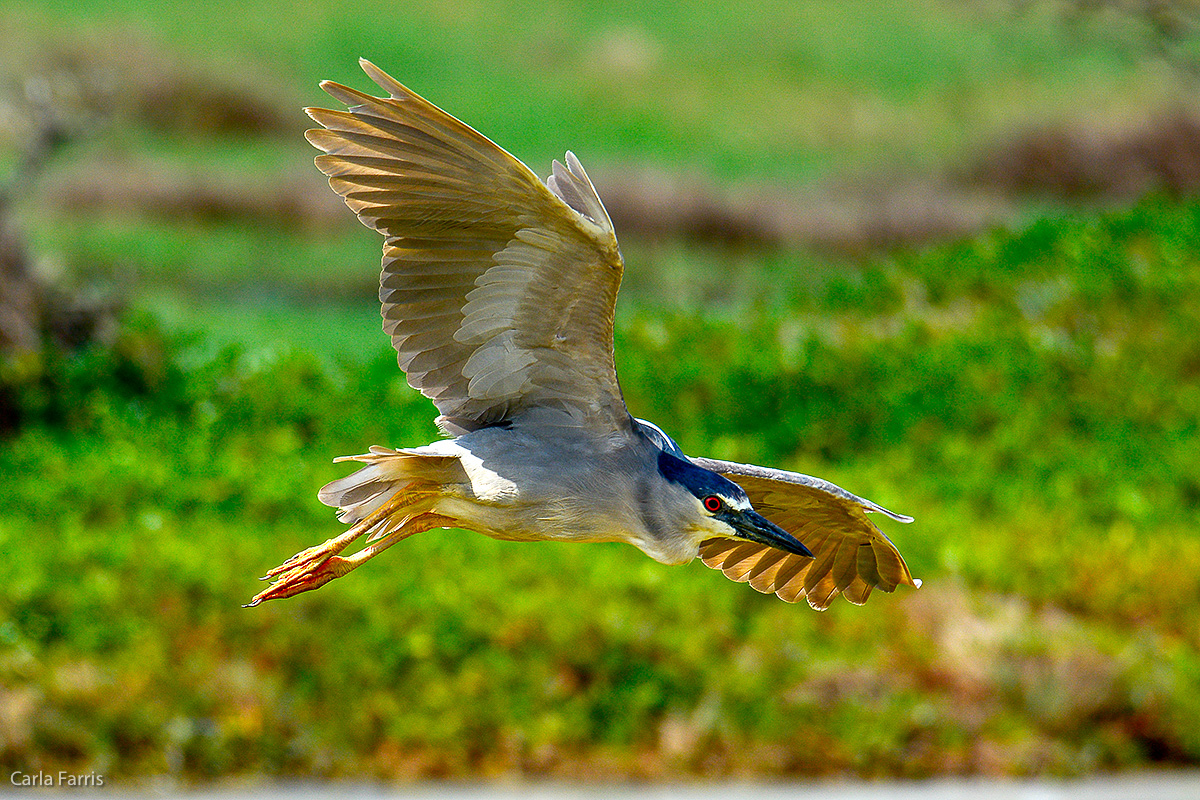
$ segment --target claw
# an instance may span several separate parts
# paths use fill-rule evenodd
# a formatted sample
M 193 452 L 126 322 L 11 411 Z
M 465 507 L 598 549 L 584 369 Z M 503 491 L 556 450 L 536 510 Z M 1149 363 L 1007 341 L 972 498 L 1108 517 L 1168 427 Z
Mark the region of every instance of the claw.
M 279 577 L 277 581 L 256 595 L 245 607 L 254 607 L 268 600 L 290 597 L 300 593 L 317 589 L 330 581 L 351 571 L 358 564 L 335 555 L 324 556 L 320 561 L 302 563 Z

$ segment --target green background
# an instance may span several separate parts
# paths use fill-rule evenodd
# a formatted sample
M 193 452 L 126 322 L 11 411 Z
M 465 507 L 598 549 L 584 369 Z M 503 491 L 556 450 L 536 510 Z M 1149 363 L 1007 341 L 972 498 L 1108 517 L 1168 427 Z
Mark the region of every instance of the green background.
M 119 307 L 98 341 L 77 350 L 47 345 L 3 356 L 0 476 L 0 764 L 6 771 L 98 771 L 114 780 L 266 776 L 627 778 L 1070 774 L 1200 762 L 1200 255 L 1200 205 L 1190 190 L 1152 179 L 1126 191 L 1045 183 L 1026 190 L 986 176 L 1008 143 L 1036 131 L 1085 132 L 1082 141 L 1123 141 L 1167 118 L 1192 118 L 1198 40 L 1184 15 L 1178 28 L 1113 5 L 908 2 L 668 3 L 74 3 L 10 3 L 0 8 L 0 170 L 14 190 L 10 213 L 36 273 L 69 295 Z M 423 533 L 318 593 L 242 610 L 267 568 L 342 530 L 314 492 L 346 469 L 333 456 L 432 440 L 434 408 L 406 386 L 377 323 L 378 238 L 336 205 L 313 166 L 300 107 L 326 103 L 315 84 L 326 77 L 369 90 L 356 58 L 364 56 L 546 174 L 550 160 L 573 149 L 605 192 L 627 175 L 668 174 L 726 204 L 751 196 L 810 211 L 844 196 L 953 207 L 957 197 L 985 195 L 1000 212 L 949 238 L 900 229 L 886 248 L 858 240 L 836 247 L 788 236 L 762 241 L 618 231 L 628 265 L 617 325 L 617 365 L 632 413 L 657 422 L 690 452 L 806 471 L 917 518 L 911 526 L 881 523 L 925 585 L 816 613 L 730 582 L 699 564 L 665 568 L 625 545 L 515 545 L 456 530 Z M 64 140 L 27 178 L 20 166 L 49 118 Z

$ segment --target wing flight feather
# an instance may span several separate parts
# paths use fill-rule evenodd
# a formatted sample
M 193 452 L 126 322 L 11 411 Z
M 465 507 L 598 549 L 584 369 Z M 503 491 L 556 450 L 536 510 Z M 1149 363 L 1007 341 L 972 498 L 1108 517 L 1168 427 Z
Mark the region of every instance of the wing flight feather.
M 568 423 L 625 431 L 631 426 L 616 377 L 612 351 L 613 317 L 623 266 L 610 219 L 579 161 L 569 152 L 544 184 L 523 163 L 465 124 L 442 111 L 364 60 L 361 67 L 389 96 L 376 97 L 336 83 L 324 82 L 321 87 L 349 110 L 307 109 L 308 114 L 324 128 L 307 131 L 307 139 L 322 152 L 315 162 L 363 223 L 385 236 L 380 291 L 383 321 L 409 383 L 436 403 L 442 430 L 455 435 L 504 421 L 538 407 L 565 413 Z
M 901 584 L 919 587 L 895 545 L 867 518 L 866 513 L 880 513 L 903 523 L 912 519 L 892 512 L 821 479 L 786 471 L 703 458 L 692 458 L 696 464 L 719 473 L 742 486 L 755 510 L 802 541 L 815 555 L 811 559 L 766 546 L 737 539 L 712 538 L 701 543 L 700 556 L 706 565 L 723 571 L 731 580 L 747 582 L 762 593 L 774 593 L 789 603 L 805 597 L 813 608 L 823 611 L 839 593 L 856 605 L 864 604 L 875 587 L 889 593 Z

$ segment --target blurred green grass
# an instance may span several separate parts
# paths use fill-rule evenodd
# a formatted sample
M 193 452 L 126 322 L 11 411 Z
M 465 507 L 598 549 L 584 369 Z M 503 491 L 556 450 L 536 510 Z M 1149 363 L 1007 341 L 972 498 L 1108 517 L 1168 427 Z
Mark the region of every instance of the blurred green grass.
M 22 714 L 3 754 L 12 769 L 87 764 L 123 775 L 213 776 L 242 771 L 399 776 L 520 772 L 557 775 L 796 774 L 1070 773 L 1200 758 L 1194 724 L 1200 676 L 1200 629 L 1192 600 L 1200 591 L 1200 471 L 1194 457 L 1200 399 L 1194 378 L 1200 310 L 1200 205 L 1148 200 L 1129 212 L 1050 219 L 1021 231 L 873 261 L 810 294 L 792 313 L 719 320 L 688 313 L 636 313 L 621 325 L 618 343 L 623 386 L 633 412 L 661 422 L 688 450 L 817 472 L 918 518 L 914 525 L 888 527 L 926 587 L 817 615 L 730 583 L 704 567 L 664 568 L 626 547 L 519 546 L 461 532 L 432 532 L 316 595 L 244 611 L 254 575 L 337 528 L 311 490 L 341 472 L 328 459 L 375 443 L 408 444 L 434 437 L 428 403 L 407 389 L 385 344 L 333 368 L 305 350 L 230 350 L 202 359 L 149 320 L 128 326 L 114 348 L 10 362 L 21 426 L 0 451 L 9 496 L 0 519 L 6 562 L 0 675 Z
M 432 406 L 406 387 L 379 327 L 374 294 L 378 239 L 358 227 L 308 230 L 256 221 L 20 206 L 33 252 L 68 284 L 122 291 L 130 304 L 115 342 L 71 354 L 48 349 L 4 361 L 0 401 L 19 425 L 0 442 L 0 705 L 0 765 L 11 770 L 95 769 L 118 780 L 166 774 L 188 781 L 251 772 L 284 775 L 627 777 L 1076 773 L 1200 761 L 1200 536 L 1200 388 L 1200 204 L 1154 195 L 1130 209 L 1064 212 L 959 242 L 850 260 L 806 252 L 622 239 L 629 266 L 618 319 L 617 363 L 632 412 L 661 424 L 690 451 L 818 473 L 918 520 L 886 528 L 926 587 L 816 614 L 731 583 L 699 564 L 670 569 L 622 546 L 517 545 L 452 530 L 423 534 L 328 589 L 251 611 L 239 608 L 259 586 L 250 578 L 340 529 L 314 490 L 342 472 L 333 456 L 433 439 Z M 38 3 L 0 12 L 35 41 L 47 31 L 102 55 L 114 38 L 137 56 L 163 48 L 192 57 L 208 79 L 251 80 L 281 108 L 323 102 L 314 82 L 327 77 L 366 87 L 353 60 L 364 54 L 543 170 L 566 147 L 600 162 L 645 159 L 734 179 L 766 176 L 796 182 L 857 172 L 945 167 L 999 131 L 1099 108 L 1115 119 L 1172 98 L 1179 87 L 1156 66 L 1132 58 L 1120 27 L 1065 29 L 1048 18 L 934 3 L 774 3 L 752 13 L 720 3 L 654 4 L 411 4 L 387 19 L 369 5 Z M 312 157 L 297 130 L 253 137 L 118 122 L 63 151 L 56 167 L 148 157 L 186 171 L 267 181 Z

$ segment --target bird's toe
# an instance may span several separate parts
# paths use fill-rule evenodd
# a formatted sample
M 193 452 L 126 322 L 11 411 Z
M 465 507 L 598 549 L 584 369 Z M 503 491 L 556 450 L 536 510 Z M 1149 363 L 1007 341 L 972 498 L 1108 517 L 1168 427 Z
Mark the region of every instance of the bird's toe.
M 329 556 L 318 562 L 309 560 L 283 573 L 277 573 L 274 569 L 268 576 L 279 575 L 274 583 L 258 594 L 248 603 L 246 607 L 254 607 L 265 601 L 289 597 L 319 588 L 330 581 L 347 573 L 354 567 L 347 559 L 336 556 Z

